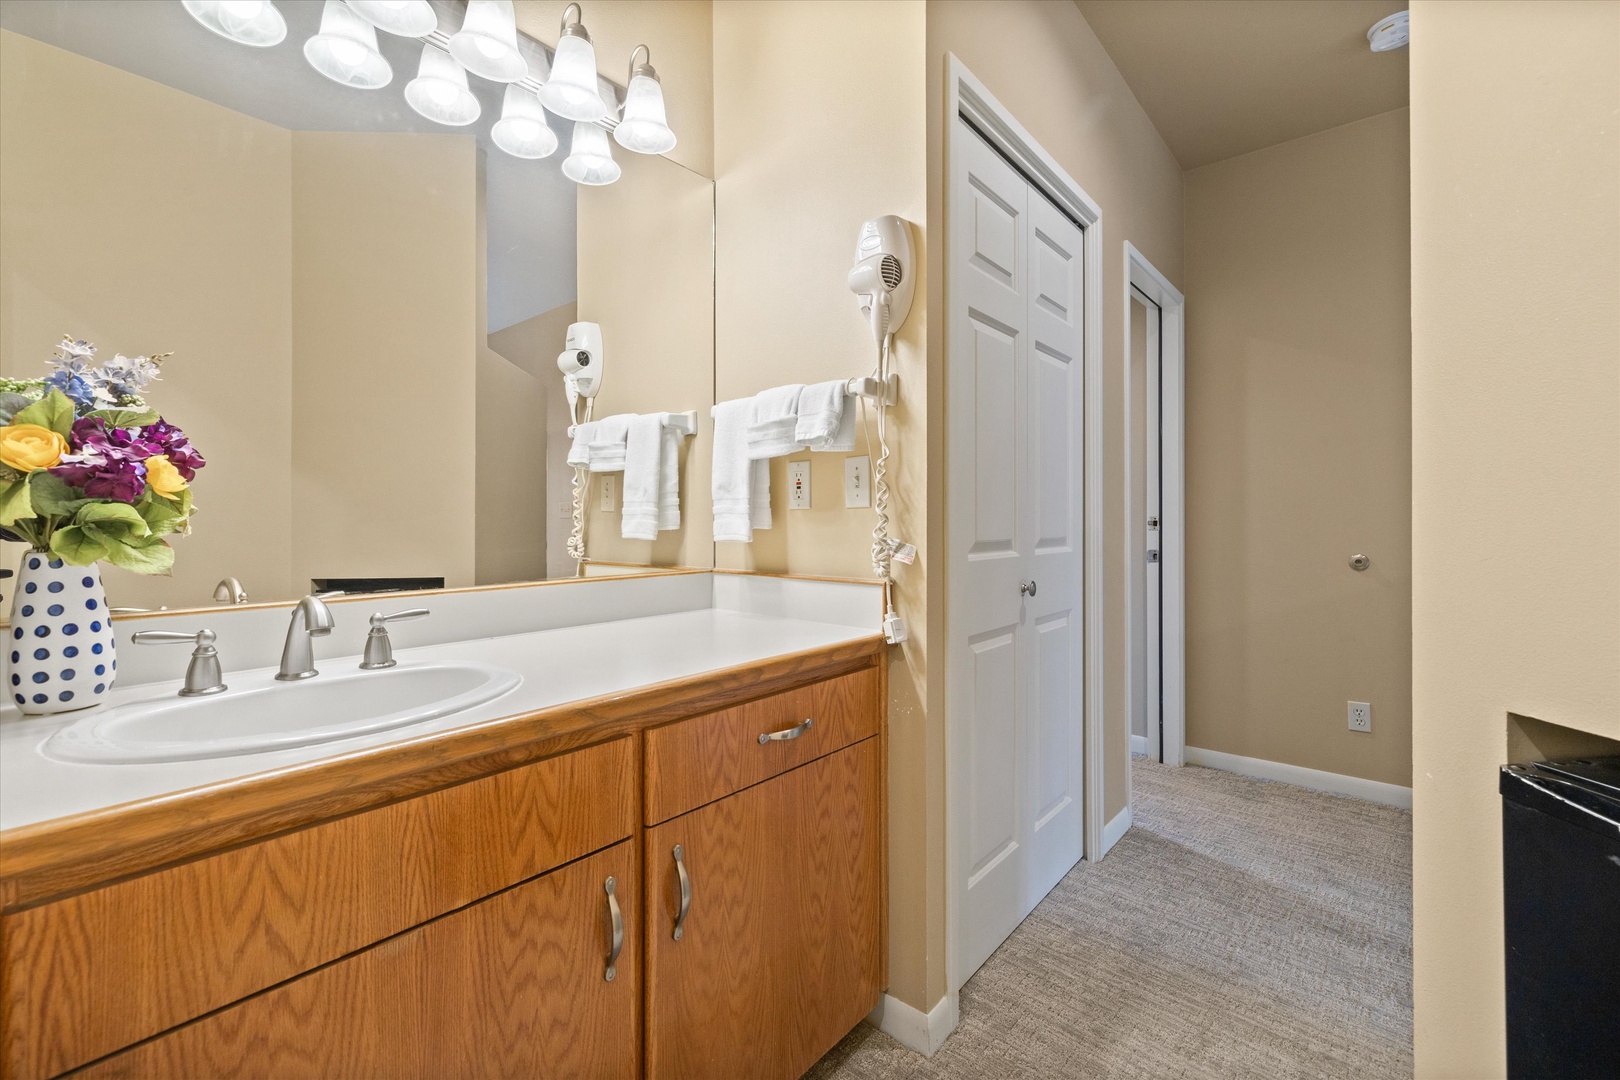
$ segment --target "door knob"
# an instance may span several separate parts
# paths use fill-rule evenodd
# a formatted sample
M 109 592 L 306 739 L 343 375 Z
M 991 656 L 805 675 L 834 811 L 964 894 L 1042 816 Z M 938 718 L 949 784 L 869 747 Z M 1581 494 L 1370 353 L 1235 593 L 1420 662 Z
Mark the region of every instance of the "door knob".
M 1037 592 L 1037 583 L 1033 580 L 1020 584 L 1020 595 L 1033 598 Z

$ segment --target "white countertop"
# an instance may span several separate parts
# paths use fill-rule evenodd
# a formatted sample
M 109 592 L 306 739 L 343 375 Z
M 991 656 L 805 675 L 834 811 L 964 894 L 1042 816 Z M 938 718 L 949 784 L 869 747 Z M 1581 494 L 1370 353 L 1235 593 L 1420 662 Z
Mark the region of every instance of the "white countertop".
M 714 607 L 409 648 L 395 648 L 400 665 L 424 661 L 473 661 L 511 669 L 523 677 L 521 685 L 490 703 L 450 716 L 364 736 L 282 751 L 161 764 L 74 764 L 45 757 L 39 748 L 56 730 L 118 705 L 174 695 L 182 685 L 179 679 L 113 688 L 105 705 L 50 717 L 23 717 L 11 706 L 0 710 L 0 831 L 375 747 L 690 676 L 872 636 L 875 629 Z M 319 658 L 319 668 L 334 671 L 359 664 L 358 655 Z M 293 703 L 303 683 L 277 688 Z

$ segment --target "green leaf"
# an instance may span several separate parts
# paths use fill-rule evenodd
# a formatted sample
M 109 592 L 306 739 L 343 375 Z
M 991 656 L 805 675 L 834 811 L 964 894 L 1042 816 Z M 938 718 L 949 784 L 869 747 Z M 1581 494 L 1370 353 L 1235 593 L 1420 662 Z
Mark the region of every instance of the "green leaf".
M 20 519 L 33 517 L 35 513 L 32 506 L 28 480 L 24 478 L 0 486 L 0 526 L 10 526 Z
M 35 399 L 29 395 L 13 392 L 0 393 L 0 423 L 10 424 L 13 418 L 18 412 L 32 404 Z
M 29 475 L 30 497 L 34 513 L 39 515 L 72 518 L 77 511 L 91 501 L 85 498 L 82 492 L 45 470 L 38 470 Z
M 65 438 L 70 435 L 75 416 L 74 405 L 60 390 L 52 389 L 39 401 L 17 412 L 12 420 L 12 424 L 33 424 L 50 429 Z
M 166 542 L 156 538 L 146 538 L 131 541 L 106 543 L 105 560 L 116 565 L 142 574 L 167 574 L 173 569 L 174 552 Z
M 74 565 L 88 565 L 108 557 L 108 547 L 99 536 L 80 526 L 66 526 L 55 531 L 50 540 L 50 548 L 53 554 Z
M 90 412 L 87 416 L 104 420 L 110 427 L 119 428 L 143 427 L 157 422 L 159 415 L 155 410 L 120 409 L 97 410 Z
M 145 521 L 152 535 L 163 535 L 178 531 L 183 527 L 186 516 L 181 507 L 163 496 L 147 491 L 135 505 L 135 509 Z
M 145 520 L 134 506 L 120 502 L 91 502 L 79 509 L 74 519 L 74 524 L 87 527 L 107 539 L 120 541 L 150 537 L 150 530 Z

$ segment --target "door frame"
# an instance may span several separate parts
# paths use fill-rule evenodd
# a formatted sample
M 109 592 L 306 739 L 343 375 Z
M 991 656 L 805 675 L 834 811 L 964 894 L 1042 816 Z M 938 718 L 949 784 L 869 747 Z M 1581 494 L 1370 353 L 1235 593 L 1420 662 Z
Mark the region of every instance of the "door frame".
M 1124 245 L 1124 347 L 1121 360 L 1125 373 L 1125 460 L 1130 468 L 1132 403 L 1130 399 L 1131 317 L 1132 288 L 1142 293 L 1159 307 L 1160 487 L 1160 660 L 1162 740 L 1161 751 L 1163 763 L 1180 767 L 1185 759 L 1185 386 L 1184 353 L 1185 301 L 1181 292 L 1128 241 Z M 1145 524 L 1133 518 L 1127 483 L 1126 543 L 1127 571 L 1144 555 Z M 1135 575 L 1127 572 L 1126 639 L 1131 640 L 1135 602 Z M 1127 695 L 1136 682 L 1127 678 Z M 1125 775 L 1130 775 L 1128 750 Z M 1127 648 L 1127 666 L 1133 661 Z
M 1084 230 L 1083 426 L 1082 464 L 1074 480 L 1081 508 L 1083 551 L 1076 554 L 1083 564 L 1083 729 L 1084 735 L 1083 848 L 1085 860 L 1094 861 L 1103 855 L 1103 560 L 1102 317 L 1103 253 L 1101 209 L 954 54 L 947 54 L 941 186 L 946 250 L 950 243 L 949 204 L 956 124 L 960 116 Z M 964 663 L 950 632 L 951 606 L 965 594 L 962 568 L 948 563 L 946 569 L 946 786 L 946 975 L 948 995 L 953 1001 L 965 978 L 960 954 L 963 848 L 967 841 L 966 806 L 954 794 L 965 789 L 958 781 L 968 763 L 969 733 L 951 719 L 962 708 L 949 674 L 952 665 Z M 967 493 L 958 490 L 946 471 L 946 536 Z M 947 321 L 956 298 L 947 254 L 944 289 Z M 965 434 L 946 428 L 945 442 L 948 455 Z M 950 393 L 950 358 L 946 333 L 946 395 Z

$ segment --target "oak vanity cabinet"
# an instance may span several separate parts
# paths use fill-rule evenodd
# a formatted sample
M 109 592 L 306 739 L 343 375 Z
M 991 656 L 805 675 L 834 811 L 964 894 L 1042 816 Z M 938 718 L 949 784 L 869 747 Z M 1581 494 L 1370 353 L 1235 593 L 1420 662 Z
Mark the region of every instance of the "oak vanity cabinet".
M 646 1059 L 650 1078 L 798 1077 L 874 1007 L 885 980 L 881 767 L 876 673 L 868 670 L 646 733 L 646 984 Z

